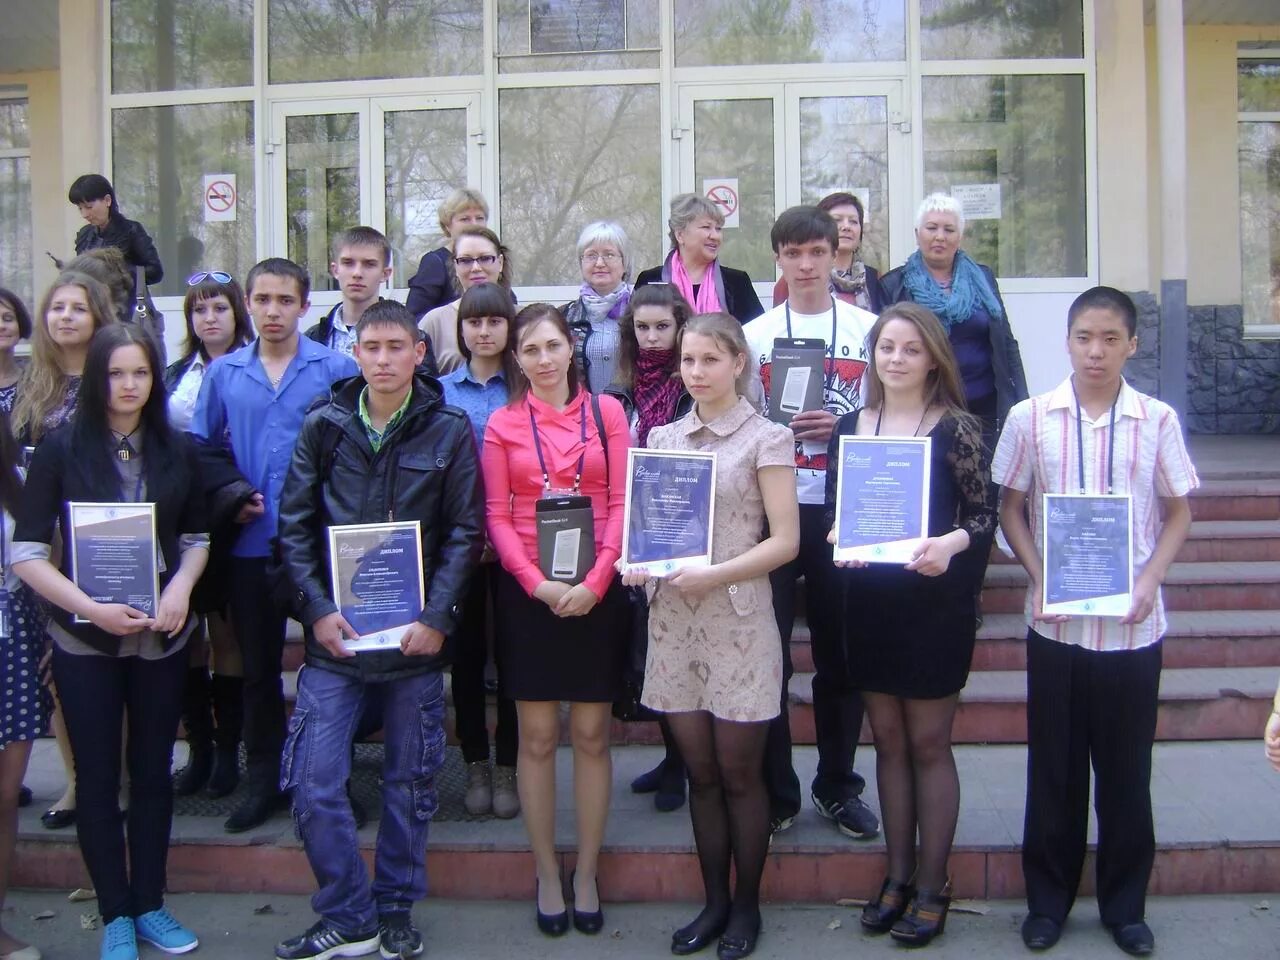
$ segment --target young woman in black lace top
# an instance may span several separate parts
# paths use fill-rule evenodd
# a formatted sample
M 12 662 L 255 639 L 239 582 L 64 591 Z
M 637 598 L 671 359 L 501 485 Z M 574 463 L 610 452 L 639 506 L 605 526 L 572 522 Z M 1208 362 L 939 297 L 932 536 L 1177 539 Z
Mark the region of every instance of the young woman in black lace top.
M 985 565 L 982 556 L 995 530 L 996 506 L 989 481 L 990 467 L 978 420 L 966 412 L 958 367 L 941 323 L 928 309 L 905 302 L 889 307 L 870 330 L 873 363 L 862 376 L 865 406 L 841 418 L 829 444 L 826 505 L 832 520 L 840 465 L 839 438 L 843 435 L 931 438 L 929 531 L 908 565 L 848 563 L 845 623 L 851 679 L 862 690 L 876 745 L 878 790 L 888 857 L 888 873 L 879 896 L 865 907 L 861 924 L 872 932 L 887 932 L 908 944 L 924 944 L 943 931 L 950 895 L 947 865 L 958 815 L 959 782 L 951 746 L 951 729 L 959 692 L 966 682 L 975 641 L 974 599 Z

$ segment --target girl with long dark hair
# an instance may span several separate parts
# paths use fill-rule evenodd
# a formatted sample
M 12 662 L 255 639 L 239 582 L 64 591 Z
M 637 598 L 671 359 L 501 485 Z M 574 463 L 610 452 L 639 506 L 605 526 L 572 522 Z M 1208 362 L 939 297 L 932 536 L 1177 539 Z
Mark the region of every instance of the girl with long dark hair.
M 32 325 L 29 312 L 19 296 L 7 289 L 0 287 L 0 411 L 10 415 L 16 400 L 18 383 L 22 372 L 22 366 L 15 354 L 15 349 L 20 341 L 32 335 Z
M 193 445 L 170 429 L 158 350 L 149 336 L 134 326 L 116 324 L 95 334 L 86 358 L 77 411 L 69 423 L 49 433 L 35 450 L 18 515 L 13 547 L 14 572 L 51 604 L 52 665 L 74 757 L 78 790 L 77 829 L 80 848 L 95 889 L 104 926 L 101 960 L 133 960 L 139 938 L 174 954 L 194 949 L 197 939 L 164 908 L 163 896 L 173 801 L 169 773 L 171 751 L 178 724 L 187 658 L 184 647 L 197 620 L 190 610 L 190 593 L 209 558 L 203 491 Z M 71 579 L 73 548 L 67 503 L 153 503 L 160 592 L 153 614 L 120 603 L 95 601 Z M 120 729 L 128 717 L 125 751 L 130 775 L 128 813 L 122 818 L 118 801 L 121 775 Z M 61 518 L 61 569 L 50 562 L 52 542 Z

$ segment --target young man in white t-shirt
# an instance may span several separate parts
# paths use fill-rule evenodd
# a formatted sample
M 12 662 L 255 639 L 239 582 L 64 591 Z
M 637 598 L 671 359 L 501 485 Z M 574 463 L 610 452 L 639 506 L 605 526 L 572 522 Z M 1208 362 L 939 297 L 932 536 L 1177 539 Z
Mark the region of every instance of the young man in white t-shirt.
M 797 579 L 805 577 L 807 615 L 814 660 L 813 701 L 819 764 L 810 792 L 818 811 L 848 836 L 865 839 L 878 834 L 880 822 L 859 796 L 866 783 L 852 768 L 863 715 L 862 698 L 850 684 L 840 606 L 841 592 L 823 518 L 827 444 L 838 418 L 859 405 L 859 383 L 868 358 L 866 339 L 876 316 L 832 296 L 830 277 L 838 240 L 837 226 L 828 213 L 812 206 L 797 206 L 783 212 L 772 227 L 771 243 L 788 288 L 788 300 L 743 327 L 758 368 L 767 404 L 774 401 L 771 377 L 775 339 L 821 339 L 826 347 L 822 408 L 798 413 L 789 421 L 796 438 L 796 467 L 801 526 L 800 556 L 772 574 L 773 603 L 783 641 L 785 677 L 791 677 L 789 649 L 795 612 Z M 771 729 L 766 754 L 766 778 L 769 783 L 774 831 L 786 828 L 800 809 L 799 787 L 791 763 L 785 686 L 782 711 Z

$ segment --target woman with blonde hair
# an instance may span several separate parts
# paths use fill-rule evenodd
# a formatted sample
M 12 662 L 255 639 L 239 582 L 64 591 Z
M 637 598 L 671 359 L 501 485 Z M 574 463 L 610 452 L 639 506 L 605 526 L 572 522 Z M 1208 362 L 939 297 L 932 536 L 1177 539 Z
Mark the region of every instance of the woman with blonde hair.
M 951 730 L 959 693 L 967 681 L 976 633 L 973 597 L 996 522 L 996 504 L 990 479 L 990 455 L 983 443 L 981 422 L 966 411 L 961 375 L 943 325 L 931 311 L 910 302 L 887 307 L 871 329 L 872 363 L 862 377 L 863 406 L 841 418 L 829 444 L 826 495 L 827 523 L 834 524 L 841 436 L 926 437 L 930 438 L 929 530 L 906 566 L 856 561 L 836 563 L 847 569 L 844 619 L 851 679 L 862 692 L 876 747 L 878 792 L 889 866 L 880 893 L 862 911 L 861 926 L 913 946 L 925 945 L 944 930 L 951 892 L 947 866 L 959 810 L 959 781 L 951 745 Z
M 438 207 L 438 218 L 444 242 L 423 256 L 414 277 L 409 281 L 406 308 L 419 319 L 430 311 L 455 299 L 455 292 L 452 280 L 452 238 L 463 228 L 474 226 L 485 226 L 488 219 L 489 207 L 483 195 L 477 190 L 468 187 L 455 189 Z

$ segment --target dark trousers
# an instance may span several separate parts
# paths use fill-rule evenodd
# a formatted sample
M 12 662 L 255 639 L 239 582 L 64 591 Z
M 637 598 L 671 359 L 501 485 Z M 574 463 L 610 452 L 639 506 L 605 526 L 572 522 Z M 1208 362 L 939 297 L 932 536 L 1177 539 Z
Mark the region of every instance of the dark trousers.
M 1028 782 L 1022 858 L 1030 912 L 1062 922 L 1070 911 L 1080 882 L 1086 852 L 1091 761 L 1094 774 L 1098 840 L 1096 864 L 1097 895 L 1102 922 L 1111 926 L 1143 920 L 1147 885 L 1153 865 L 1155 842 L 1150 796 L 1151 758 L 1156 726 L 1162 643 L 1133 651 L 1095 652 L 1047 639 L 1028 630 Z
M 832 561 L 832 548 L 826 539 L 829 529 L 824 521 L 822 504 L 800 504 L 800 544 L 798 558 L 771 573 L 774 611 L 783 645 L 785 679 L 791 678 L 790 643 L 796 611 L 797 579 L 805 579 L 805 605 L 815 669 L 813 684 L 814 713 L 819 763 L 811 789 L 826 796 L 840 798 L 860 795 L 866 783 L 852 768 L 863 716 L 862 698 L 851 682 L 840 614 L 842 607 L 842 582 Z M 787 686 L 784 682 L 781 714 L 771 724 L 766 746 L 765 772 L 774 815 L 797 812 L 800 805 L 798 783 L 793 772 L 787 777 L 782 771 L 791 771 L 791 741 L 787 708 Z M 787 788 L 794 791 L 794 809 L 786 809 Z
M 73 754 L 77 786 L 76 826 L 79 845 L 95 891 L 104 924 L 122 916 L 135 917 L 162 907 L 166 878 L 166 866 L 173 807 L 170 764 L 181 709 L 188 659 L 185 648 L 159 660 L 67 654 L 54 645 L 53 672 Z M 126 715 L 128 722 L 125 752 L 130 777 L 128 818 L 121 817 L 118 800 L 121 774 L 121 728 Z
M 465 762 L 469 763 L 488 760 L 490 753 L 486 714 L 487 697 L 484 680 L 489 648 L 489 611 L 493 563 L 485 563 L 478 566 L 468 587 L 455 640 L 454 661 L 452 668 L 452 691 L 455 714 L 455 732 L 460 742 Z M 495 734 L 496 764 L 515 767 L 518 753 L 518 722 L 514 700 L 499 696 Z
M 267 558 L 245 558 L 233 557 L 229 565 L 231 621 L 241 650 L 244 670 L 243 742 L 246 750 L 250 788 L 257 793 L 276 791 L 285 732 L 285 704 L 281 679 L 286 619 L 272 601 L 266 575 Z

